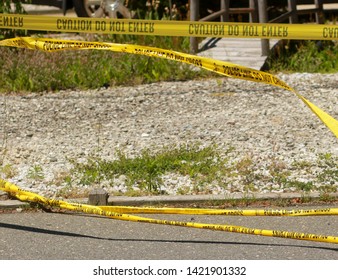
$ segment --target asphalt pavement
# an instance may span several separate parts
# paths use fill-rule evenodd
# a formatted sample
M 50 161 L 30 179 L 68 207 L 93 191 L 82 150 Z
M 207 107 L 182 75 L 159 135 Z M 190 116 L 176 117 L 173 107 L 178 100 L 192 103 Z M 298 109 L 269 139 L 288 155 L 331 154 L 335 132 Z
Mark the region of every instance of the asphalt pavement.
M 76 260 L 202 260 L 333 260 L 338 260 L 338 245 L 327 243 L 243 234 L 181 227 L 114 220 L 110 218 L 73 213 L 26 212 L 17 213 L 0 213 L 0 259 L 7 260 L 65 260 L 69 259 Z M 209 223 L 235 225 L 263 229 L 291 231 L 336 236 L 338 232 L 337 216 L 285 217 L 250 217 L 228 216 L 164 215 L 142 215 L 166 220 L 193 221 L 197 223 Z

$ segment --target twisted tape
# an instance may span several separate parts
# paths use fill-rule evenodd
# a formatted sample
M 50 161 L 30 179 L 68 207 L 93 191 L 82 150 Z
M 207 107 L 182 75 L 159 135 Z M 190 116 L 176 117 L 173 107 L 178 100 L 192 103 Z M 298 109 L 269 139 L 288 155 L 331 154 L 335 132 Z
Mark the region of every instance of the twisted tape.
M 133 211 L 140 213 L 150 213 L 185 214 L 191 213 L 208 214 L 212 213 L 222 215 L 238 215 L 238 212 L 231 210 L 213 210 L 201 209 L 201 211 L 192 211 L 195 209 L 181 209 L 175 213 L 175 211 L 172 207 L 169 212 L 165 209 L 158 210 L 149 208 L 117 207 L 110 207 L 94 206 L 68 202 L 60 200 L 49 199 L 37 194 L 23 190 L 10 183 L 0 179 L 0 190 L 6 191 L 11 195 L 22 201 L 27 201 L 42 204 L 46 206 L 57 207 L 68 210 L 73 211 L 103 216 L 118 220 L 156 224 L 195 228 L 246 234 L 293 239 L 331 243 L 338 244 L 338 236 L 321 235 L 306 233 L 275 230 L 270 230 L 251 228 L 234 225 L 210 224 L 177 221 L 147 218 L 133 215 L 125 214 L 128 213 L 133 213 Z M 273 210 L 269 211 L 264 214 L 264 210 L 253 210 L 249 212 L 242 210 L 243 215 L 251 216 L 255 215 L 274 216 L 279 213 L 283 216 L 297 216 L 296 211 Z M 318 212 L 311 210 L 307 215 L 317 214 L 322 215 L 326 214 L 331 215 L 337 215 L 338 209 L 327 209 Z

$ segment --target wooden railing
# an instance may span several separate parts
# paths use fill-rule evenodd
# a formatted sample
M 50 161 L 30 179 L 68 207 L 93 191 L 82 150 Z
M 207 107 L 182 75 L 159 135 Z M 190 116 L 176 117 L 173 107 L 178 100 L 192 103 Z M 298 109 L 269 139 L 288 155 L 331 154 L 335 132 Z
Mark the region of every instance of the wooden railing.
M 200 0 L 190 0 L 190 21 L 211 21 L 219 18 L 221 22 L 229 22 L 230 14 L 249 14 L 249 22 L 270 23 L 275 23 L 284 22 L 287 18 L 290 24 L 298 23 L 298 15 L 315 13 L 316 17 L 316 23 L 321 24 L 324 22 L 323 6 L 325 3 L 338 4 L 336 0 L 288 0 L 287 5 L 288 11 L 274 19 L 269 19 L 267 11 L 268 5 L 268 0 L 249 0 L 249 7 L 237 8 L 230 8 L 230 4 L 231 0 L 220 0 L 220 10 L 211 14 L 206 17 L 199 19 L 199 8 Z M 196 37 L 190 37 L 190 53 L 198 53 L 198 42 Z M 265 39 L 262 39 L 262 55 L 265 56 L 269 53 L 269 40 Z M 298 10 L 296 5 L 303 5 L 306 4 L 311 4 L 315 6 L 314 8 Z

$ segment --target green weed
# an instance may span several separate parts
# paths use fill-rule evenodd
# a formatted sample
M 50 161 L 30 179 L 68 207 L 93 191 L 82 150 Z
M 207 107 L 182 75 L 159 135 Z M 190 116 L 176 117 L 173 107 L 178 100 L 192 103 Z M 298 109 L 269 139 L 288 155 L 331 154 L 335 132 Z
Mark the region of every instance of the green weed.
M 338 184 L 338 156 L 335 156 L 329 153 L 325 153 L 327 154 L 320 154 L 318 160 L 318 164 L 321 168 L 322 166 L 322 171 L 317 175 L 317 179 L 321 184 L 323 189 L 326 188 L 330 188 L 330 186 L 337 186 Z
M 0 173 L 3 177 L 8 179 L 12 178 L 17 175 L 18 171 L 17 170 L 14 166 L 10 164 L 7 164 L 1 167 L 0 168 Z
M 36 181 L 40 181 L 44 179 L 45 177 L 42 167 L 39 165 L 35 165 L 28 170 L 27 178 Z
M 317 162 L 296 161 L 288 164 L 276 158 L 268 158 L 258 162 L 256 158 L 249 155 L 242 157 L 233 152 L 233 147 L 221 154 L 216 144 L 204 148 L 198 144 L 191 144 L 178 146 L 170 146 L 159 148 L 143 149 L 138 156 L 128 157 L 122 150 L 116 150 L 116 160 L 104 160 L 97 156 L 89 157 L 85 163 L 80 163 L 72 160 L 73 168 L 67 177 L 67 182 L 77 182 L 81 185 L 98 185 L 102 187 L 109 185 L 114 185 L 114 181 L 121 176 L 125 177 L 125 182 L 128 189 L 127 194 L 132 196 L 144 194 L 162 194 L 163 175 L 187 176 L 190 180 L 189 186 L 182 186 L 177 190 L 177 194 L 200 193 L 210 193 L 212 186 L 217 186 L 231 192 L 239 191 L 235 186 L 239 184 L 241 190 L 248 194 L 252 194 L 263 189 L 271 191 L 298 191 L 304 193 L 319 191 L 323 193 L 333 192 L 337 191 L 337 158 L 329 154 L 319 155 Z M 294 174 L 302 174 L 303 180 Z M 321 171 L 314 174 L 313 168 Z
M 160 151 L 155 152 L 153 149 L 143 149 L 139 155 L 132 158 L 127 156 L 123 151 L 116 151 L 117 159 L 111 161 L 105 160 L 95 157 L 89 158 L 85 164 L 73 162 L 74 166 L 73 172 L 79 180 L 81 184 L 87 185 L 96 183 L 97 185 L 102 181 L 113 182 L 115 178 L 121 175 L 125 175 L 129 186 L 136 186 L 140 189 L 159 193 L 161 189 L 162 180 L 161 176 L 167 173 L 176 173 L 184 176 L 187 175 L 194 180 L 196 186 L 209 182 L 217 178 L 217 174 L 227 161 L 227 159 L 222 158 L 219 152 L 215 146 L 201 147 L 197 144 L 192 145 L 170 146 L 165 147 Z
M 310 181 L 308 182 L 304 182 L 296 180 L 285 180 L 285 184 L 287 187 L 296 189 L 298 191 L 309 192 L 315 188 L 314 182 Z
M 164 81 L 187 80 L 203 77 L 212 76 L 212 73 L 205 70 L 198 71 L 190 65 L 164 59 L 147 57 L 145 56 L 96 50 L 70 51 L 47 53 L 25 49 L 16 49 L 3 47 L 0 56 L 0 62 L 2 66 L 0 70 L 0 92 L 28 92 L 55 91 L 69 89 L 92 89 L 120 85 L 131 85 Z M 169 49 L 175 48 L 172 38 L 151 36 L 144 39 L 146 45 L 152 45 Z M 178 45 L 175 50 L 180 51 L 186 51 L 186 40 L 181 38 Z M 142 38 L 136 37 L 132 43 L 137 44 Z M 107 36 L 99 39 L 103 39 L 107 41 L 115 39 Z

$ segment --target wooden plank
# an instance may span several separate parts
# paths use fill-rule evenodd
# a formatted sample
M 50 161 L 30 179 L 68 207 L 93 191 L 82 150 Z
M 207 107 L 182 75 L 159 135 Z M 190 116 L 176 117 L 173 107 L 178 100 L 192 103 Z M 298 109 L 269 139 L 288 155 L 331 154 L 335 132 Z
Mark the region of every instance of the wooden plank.
M 338 4 L 323 4 L 323 10 L 338 10 Z M 313 4 L 308 4 L 310 5 L 297 5 L 297 10 L 305 10 L 310 9 L 314 9 L 317 7 Z
M 198 55 L 232 63 L 237 64 L 259 70 L 264 64 L 266 60 L 267 56 L 262 56 L 261 47 L 261 39 L 235 38 L 226 38 L 218 39 L 212 38 L 208 38 L 201 42 L 200 47 L 200 51 Z M 279 40 L 270 40 L 270 47 L 274 46 Z

